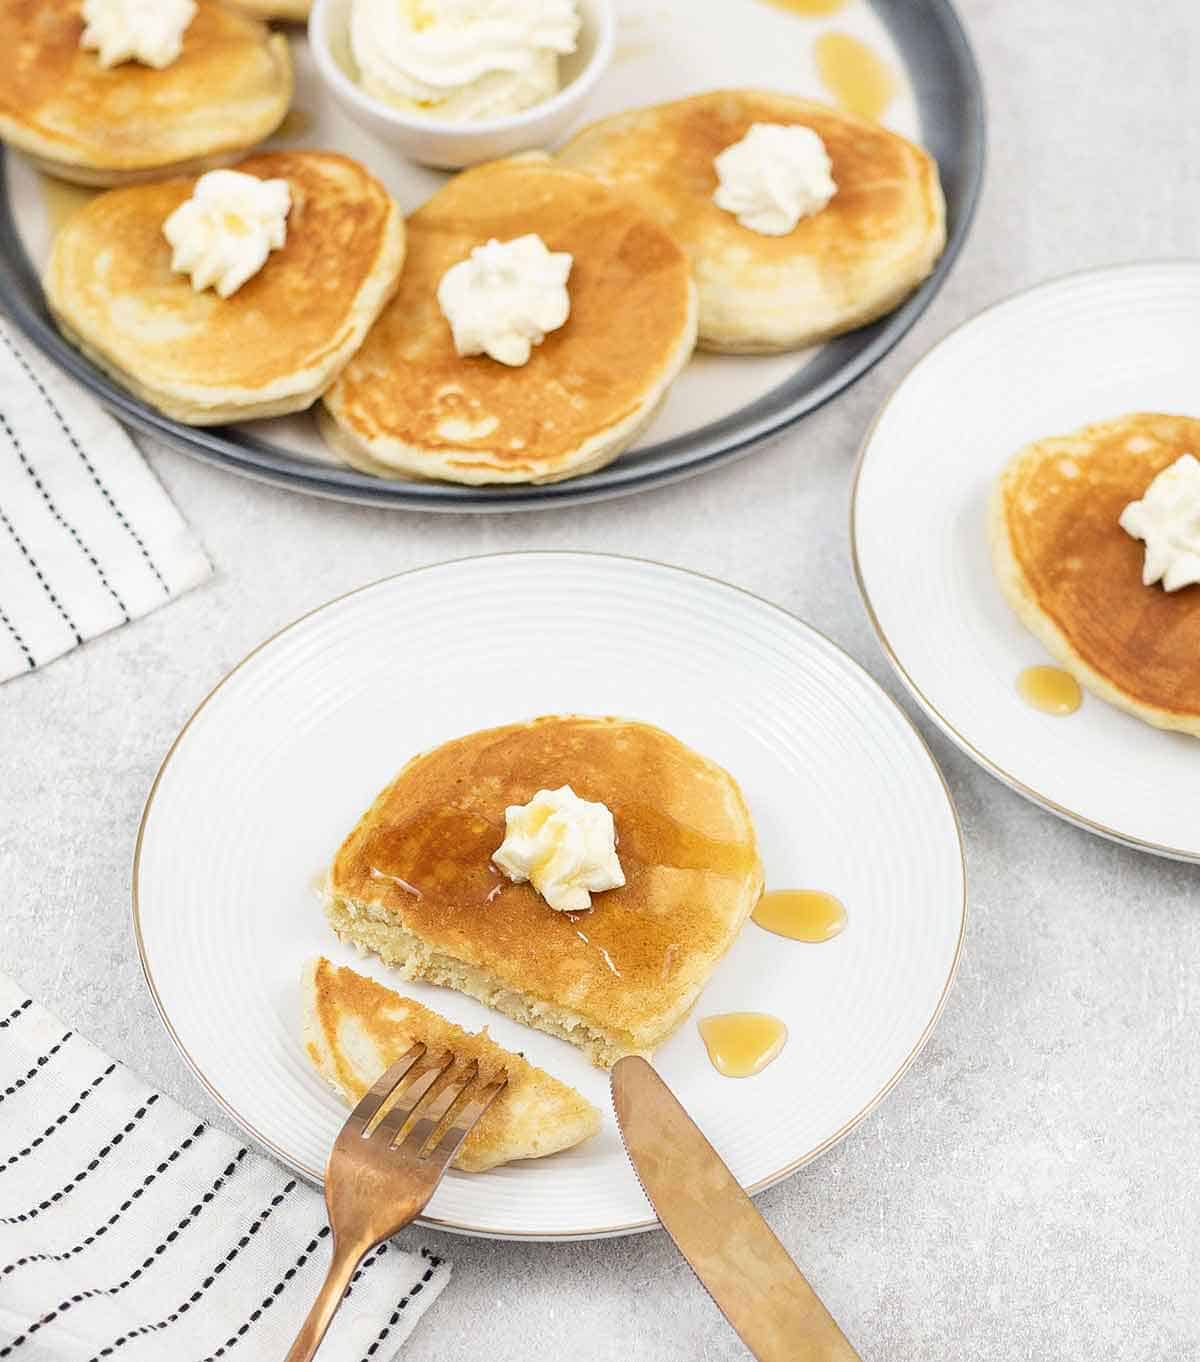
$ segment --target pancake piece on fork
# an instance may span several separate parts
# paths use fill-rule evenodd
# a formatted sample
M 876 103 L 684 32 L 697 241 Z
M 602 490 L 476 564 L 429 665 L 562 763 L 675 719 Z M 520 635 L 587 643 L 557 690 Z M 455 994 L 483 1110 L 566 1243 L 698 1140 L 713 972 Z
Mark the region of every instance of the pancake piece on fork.
M 507 1073 L 508 1084 L 457 1153 L 453 1166 L 468 1172 L 482 1171 L 513 1160 L 540 1157 L 574 1146 L 600 1130 L 600 1113 L 572 1088 L 494 1042 L 485 1032 L 470 1034 L 424 1006 L 347 967 L 337 967 L 324 957 L 307 962 L 302 978 L 303 1034 L 306 1051 L 315 1068 L 348 1105 L 354 1106 L 385 1070 L 417 1043 L 424 1044 L 430 1060 L 451 1051 L 464 1065 L 475 1064 L 485 1084 Z M 433 1095 L 464 1072 L 451 1067 L 432 1089 Z
M 560 163 L 591 174 L 624 192 L 675 235 L 690 255 L 699 292 L 699 346 L 704 349 L 734 353 L 766 353 L 798 349 L 871 322 L 896 308 L 929 275 L 945 244 L 945 207 L 936 162 L 923 149 L 878 124 L 810 101 L 765 91 L 729 89 L 617 114 L 583 129 L 556 156 Z M 820 135 L 831 161 L 836 192 L 824 209 L 801 219 L 789 233 L 773 237 L 751 229 L 712 200 L 719 183 L 713 159 L 744 136 L 755 123 L 805 126 Z
M 661 729 L 629 719 L 551 716 L 468 735 L 412 759 L 369 809 L 334 858 L 326 888 L 326 916 L 340 938 L 375 953 L 405 976 L 460 990 L 510 1017 L 579 1045 L 600 1068 L 625 1055 L 650 1053 L 682 1022 L 761 895 L 763 882 L 753 822 L 732 776 Z M 584 800 L 604 802 L 613 813 L 625 886 L 596 894 L 588 912 L 556 912 L 529 883 L 510 882 L 491 861 L 505 836 L 505 808 L 567 783 Z
M 1200 457 L 1200 420 L 1175 415 L 1137 413 L 1086 427 L 1070 435 L 1037 441 L 1019 452 L 1005 468 L 996 485 L 990 507 L 991 558 L 999 584 L 1017 616 L 1057 660 L 1094 694 L 1156 727 L 1200 735 L 1200 584 L 1166 592 L 1160 584 L 1143 584 L 1144 545 L 1118 523 L 1125 506 L 1141 499 L 1152 479 L 1186 453 Z
M 65 335 L 119 382 L 175 420 L 202 426 L 305 409 L 324 391 L 355 350 L 395 288 L 404 257 L 404 225 L 398 209 L 383 185 L 354 160 L 333 153 L 289 151 L 258 155 L 237 168 L 262 179 L 285 178 L 291 195 L 285 245 L 271 253 L 261 270 L 226 299 L 210 289 L 195 291 L 189 276 L 171 270 L 172 250 L 163 233 L 164 220 L 193 193 L 194 179 L 179 179 L 109 191 L 82 207 L 57 234 L 44 280 L 48 304 Z
M 80 0 L 0 0 L 0 50 L 5 54 L 0 89 L 0 137 L 25 152 L 46 173 L 86 185 L 108 187 L 194 173 L 233 162 L 271 134 L 285 118 L 292 97 L 293 73 L 287 38 L 268 29 L 262 22 L 211 0 L 197 0 L 197 11 L 184 33 L 181 56 L 161 70 L 131 60 L 105 69 L 95 51 L 79 46 L 83 27 Z
M 399 289 L 356 356 L 325 396 L 320 429 L 333 450 L 354 467 L 380 475 L 439 479 L 468 484 L 551 482 L 597 469 L 614 460 L 645 426 L 692 352 L 696 331 L 695 297 L 685 254 L 670 235 L 637 207 L 592 179 L 535 154 L 480 166 L 457 175 L 408 219 L 408 257 Z M 512 368 L 484 354 L 460 356 L 436 294 L 445 273 L 490 239 L 504 242 L 533 233 L 553 252 L 571 252 L 569 319 L 533 348 L 527 363 Z

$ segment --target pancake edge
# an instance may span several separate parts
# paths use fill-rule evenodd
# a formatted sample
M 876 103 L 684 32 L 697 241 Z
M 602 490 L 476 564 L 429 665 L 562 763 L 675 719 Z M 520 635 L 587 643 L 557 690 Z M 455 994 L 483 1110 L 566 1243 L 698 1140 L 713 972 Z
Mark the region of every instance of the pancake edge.
M 405 254 L 405 225 L 398 206 L 388 194 L 389 206 L 376 263 L 360 287 L 348 319 L 343 323 L 341 339 L 319 362 L 253 389 L 178 383 L 162 387 L 141 379 L 76 328 L 53 280 L 57 237 L 42 281 L 47 305 L 61 332 L 84 356 L 133 395 L 175 421 L 197 427 L 283 415 L 307 409 L 321 396 L 357 351 L 373 323 L 398 287 Z
M 414 478 L 421 481 L 445 481 L 472 486 L 495 484 L 548 484 L 594 472 L 615 461 L 650 422 L 695 349 L 698 329 L 698 296 L 695 283 L 689 280 L 687 317 L 679 341 L 635 408 L 611 426 L 590 436 L 572 452 L 555 460 L 531 459 L 523 469 L 504 469 L 485 463 L 491 452 L 478 449 L 427 449 L 388 437 L 364 437 L 339 420 L 337 393 L 327 393 L 317 414 L 319 432 L 331 451 L 357 470 L 386 478 Z M 552 465 L 548 471 L 537 471 L 548 464 Z
M 989 502 L 988 531 L 992 569 L 1002 594 L 1022 625 L 1040 642 L 1050 655 L 1084 687 L 1096 697 L 1158 729 L 1179 732 L 1200 738 L 1200 716 L 1165 710 L 1136 699 L 1093 668 L 1076 650 L 1053 619 L 1038 606 L 1013 548 L 1007 520 L 1007 488 L 1020 466 L 1037 455 L 1041 440 L 1024 447 L 1007 463 L 994 483 Z
M 294 93 L 294 69 L 287 37 L 280 33 L 271 33 L 266 43 L 284 77 L 275 106 L 247 132 L 234 137 L 226 135 L 216 139 L 212 148 L 198 150 L 193 157 L 167 162 L 141 159 L 120 161 L 94 157 L 65 158 L 61 155 L 62 147 L 59 142 L 0 112 L 0 138 L 24 153 L 39 170 L 56 178 L 95 188 L 114 188 L 164 179 L 179 174 L 191 174 L 232 164 L 274 133 L 286 118 Z

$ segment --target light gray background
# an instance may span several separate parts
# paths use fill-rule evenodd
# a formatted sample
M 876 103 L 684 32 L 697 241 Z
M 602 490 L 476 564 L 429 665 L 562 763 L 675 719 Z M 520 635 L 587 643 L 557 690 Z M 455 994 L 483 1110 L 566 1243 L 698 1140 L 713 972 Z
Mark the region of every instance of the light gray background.
M 158 1024 L 129 934 L 129 866 L 142 803 L 164 749 L 200 699 L 247 650 L 302 611 L 377 576 L 448 557 L 526 547 L 596 549 L 644 555 L 717 574 L 786 606 L 834 637 L 898 694 L 854 590 L 846 534 L 851 462 L 873 413 L 914 361 L 951 328 L 993 300 L 1056 273 L 1107 262 L 1200 253 L 1200 18 L 1195 0 L 1136 5 L 1108 0 L 962 0 L 987 85 L 991 135 L 987 186 L 973 235 L 946 289 L 901 347 L 866 379 L 770 449 L 695 482 L 587 509 L 505 518 L 429 518 L 361 510 L 267 489 L 154 449 L 151 462 L 210 550 L 218 576 L 191 596 L 0 690 L 0 964 L 67 1020 L 191 1107 L 222 1124 Z M 1200 871 L 1118 848 L 1053 819 L 994 782 L 918 719 L 949 779 L 965 825 L 972 907 L 960 978 L 932 1043 L 886 1103 L 833 1151 L 760 1199 L 762 1210 L 867 1359 L 1171 1360 L 1200 1358 L 1200 1180 L 1196 1129 L 1200 1100 Z M 746 1355 L 662 1233 L 566 1247 L 475 1242 L 413 1230 L 404 1236 L 450 1255 L 456 1276 L 405 1352 L 415 1362 L 510 1361 L 563 1354 L 575 1359 L 731 1359 Z

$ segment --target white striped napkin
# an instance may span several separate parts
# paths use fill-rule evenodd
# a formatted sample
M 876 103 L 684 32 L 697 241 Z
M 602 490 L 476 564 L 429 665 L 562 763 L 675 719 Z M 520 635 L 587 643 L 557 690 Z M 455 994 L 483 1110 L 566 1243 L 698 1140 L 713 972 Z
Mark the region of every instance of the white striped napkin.
M 204 580 L 212 571 L 205 554 L 127 434 L 97 404 L 41 356 L 19 341 L 10 323 L 0 317 L 0 682 L 42 665 L 89 639 L 145 614 Z
M 204 1124 L 69 1030 L 0 973 L 0 1358 L 5 1362 L 281 1362 L 315 1296 L 328 1263 L 330 1239 L 321 1195 L 225 1134 Z M 449 1264 L 426 1253 L 405 1253 L 389 1243 L 367 1256 L 319 1354 L 319 1362 L 386 1362 L 449 1280 Z

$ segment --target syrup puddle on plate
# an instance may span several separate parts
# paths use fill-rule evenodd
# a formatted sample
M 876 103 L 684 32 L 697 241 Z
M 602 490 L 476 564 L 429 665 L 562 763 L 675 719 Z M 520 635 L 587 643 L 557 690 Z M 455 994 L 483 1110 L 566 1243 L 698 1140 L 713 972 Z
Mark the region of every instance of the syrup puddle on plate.
M 829 32 L 819 35 L 814 44 L 814 57 L 821 80 L 842 109 L 868 119 L 879 119 L 891 101 L 896 91 L 896 82 L 887 64 L 867 45 L 851 35 L 839 32 Z
M 846 927 L 847 917 L 844 905 L 833 895 L 818 890 L 780 890 L 764 893 L 752 915 L 753 921 L 759 926 L 775 934 L 806 943 L 823 943 L 839 935 Z
M 831 15 L 846 7 L 848 0 L 764 0 L 774 8 L 805 17 L 823 17 Z
M 1059 668 L 1044 665 L 1028 667 L 1017 678 L 1017 688 L 1023 699 L 1036 710 L 1055 716 L 1071 715 L 1081 707 L 1083 696 L 1079 683 L 1071 674 Z
M 724 1077 L 741 1078 L 758 1074 L 780 1054 L 787 1040 L 787 1028 L 781 1020 L 768 1014 L 748 1012 L 715 1015 L 701 1020 L 698 1027 L 712 1064 Z

